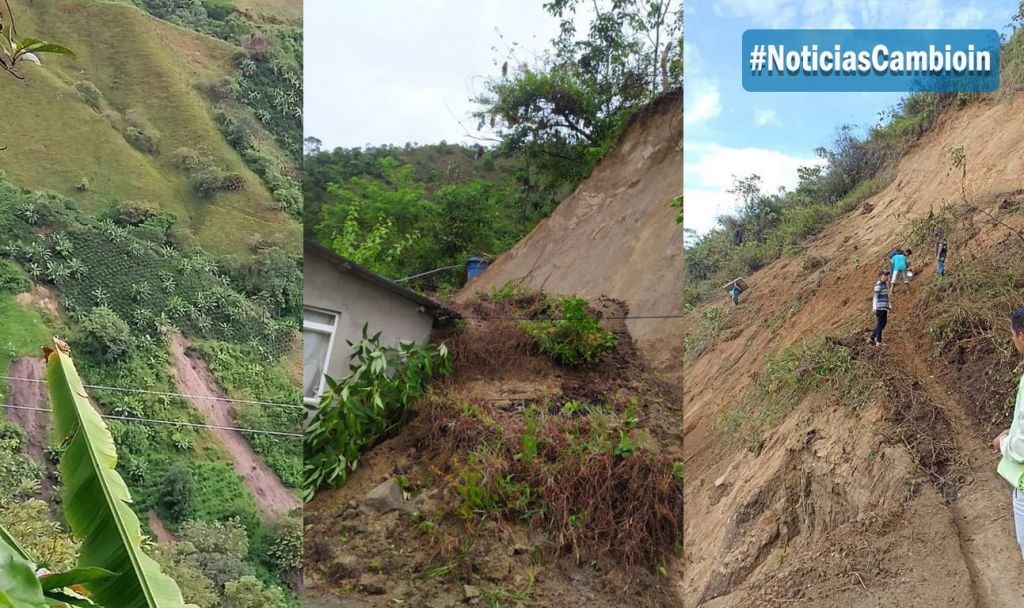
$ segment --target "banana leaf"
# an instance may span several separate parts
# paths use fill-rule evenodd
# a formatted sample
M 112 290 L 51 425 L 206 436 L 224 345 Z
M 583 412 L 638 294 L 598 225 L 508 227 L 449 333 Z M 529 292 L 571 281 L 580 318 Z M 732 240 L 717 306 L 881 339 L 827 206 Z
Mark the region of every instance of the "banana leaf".
M 0 608 L 48 608 L 49 604 L 43 594 L 43 590 L 35 574 L 35 566 L 27 557 L 15 540 L 0 526 Z
M 117 455 L 112 436 L 89 400 L 65 344 L 55 339 L 53 350 L 47 349 L 47 383 L 57 433 L 67 447 L 60 461 L 60 471 L 63 482 L 63 510 L 72 532 L 82 540 L 78 564 L 79 568 L 98 567 L 114 572 L 115 576 L 82 582 L 94 602 L 107 608 L 186 608 L 180 589 L 141 548 L 142 537 L 138 518 L 129 505 L 132 501 L 127 486 L 116 471 Z

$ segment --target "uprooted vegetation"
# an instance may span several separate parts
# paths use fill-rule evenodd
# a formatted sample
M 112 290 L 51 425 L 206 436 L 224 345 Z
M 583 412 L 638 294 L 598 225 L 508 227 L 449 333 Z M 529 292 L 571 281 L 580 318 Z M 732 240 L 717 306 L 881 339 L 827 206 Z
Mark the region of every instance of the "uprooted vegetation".
M 583 314 L 601 330 L 617 336 L 612 347 L 585 366 L 568 365 L 528 335 L 523 322 L 558 323 L 565 300 L 507 287 L 458 307 L 466 321 L 441 335 L 451 356 L 451 373 L 438 378 L 412 407 L 412 419 L 400 434 L 362 455 L 360 466 L 340 489 L 321 493 L 307 505 L 307 575 L 317 591 L 338 590 L 344 596 L 413 602 L 457 595 L 457 602 L 480 595 L 495 605 L 576 605 L 570 587 L 586 588 L 599 606 L 616 606 L 627 597 L 637 605 L 664 606 L 676 603 L 664 577 L 681 550 L 682 464 L 678 457 L 677 398 L 647 372 L 635 352 L 624 323 L 625 305 L 608 299 L 584 306 Z M 390 488 L 400 499 L 382 509 L 379 496 Z M 381 543 L 422 549 L 380 553 Z M 579 345 L 575 331 L 565 343 Z M 345 542 L 339 547 L 334 540 L 340 531 Z

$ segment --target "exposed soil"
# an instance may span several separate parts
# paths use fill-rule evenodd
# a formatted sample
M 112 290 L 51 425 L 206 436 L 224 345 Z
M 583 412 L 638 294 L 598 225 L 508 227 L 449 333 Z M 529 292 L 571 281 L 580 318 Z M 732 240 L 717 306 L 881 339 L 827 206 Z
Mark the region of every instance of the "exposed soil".
M 5 413 L 10 421 L 20 426 L 25 432 L 25 452 L 43 468 L 44 473 L 41 482 L 42 500 L 49 501 L 52 497 L 54 468 L 45 455 L 50 425 L 50 416 L 48 412 L 13 408 L 8 408 Z M 47 409 L 49 405 L 45 382 L 45 363 L 42 358 L 26 357 L 12 361 L 8 375 L 15 378 L 22 378 L 26 380 L 9 380 L 9 403 L 16 406 Z
M 256 454 L 240 432 L 220 428 L 210 428 L 210 432 L 234 464 L 235 471 L 242 477 L 264 515 L 268 519 L 291 511 L 301 506 L 301 501 Z M 185 394 L 221 398 L 227 396 L 217 384 L 204 361 L 189 354 L 187 341 L 178 334 L 171 341 L 172 371 L 179 390 Z M 202 414 L 208 424 L 223 427 L 234 426 L 230 402 L 199 397 L 187 399 Z
M 606 156 L 583 183 L 511 250 L 501 256 L 477 279 L 460 292 L 459 300 L 466 301 L 475 294 L 492 290 L 513 280 L 535 290 L 566 294 L 574 293 L 592 301 L 603 295 L 627 302 L 633 316 L 677 315 L 682 313 L 683 266 L 683 230 L 677 222 L 669 201 L 682 193 L 682 96 L 667 95 L 637 118 L 613 151 Z M 683 319 L 637 319 L 628 320 L 628 329 L 650 366 L 679 387 L 682 383 Z
M 148 520 L 149 528 L 153 533 L 157 543 L 164 545 L 171 543 L 175 541 L 175 537 L 167 528 L 154 510 L 148 511 Z
M 400 603 L 411 606 L 448 607 L 469 604 L 486 605 L 482 593 L 506 606 L 667 607 L 680 605 L 681 599 L 666 578 L 649 571 L 632 571 L 583 551 L 576 558 L 541 528 L 516 519 L 464 518 L 455 513 L 461 502 L 452 485 L 469 449 L 500 428 L 514 435 L 523 425 L 523 412 L 527 407 L 583 399 L 621 413 L 637 398 L 639 426 L 648 430 L 651 447 L 680 459 L 677 394 L 648 369 L 636 351 L 624 321 L 608 319 L 603 324 L 619 336 L 616 348 L 599 366 L 581 371 L 557 367 L 547 357 L 515 343 L 515 332 L 508 328 L 495 332 L 492 322 L 472 321 L 458 336 L 449 336 L 455 368 L 451 377 L 438 384 L 436 392 L 417 406 L 418 414 L 400 434 L 366 453 L 344 487 L 319 493 L 305 508 L 306 605 L 382 607 Z M 411 484 L 410 495 L 395 509 L 381 512 L 366 509 L 366 495 L 381 483 L 401 476 Z M 627 310 L 623 302 L 605 299 L 593 303 L 597 312 L 606 317 L 622 316 Z M 458 415 L 459 404 L 471 405 L 479 413 L 473 419 Z M 682 563 L 672 558 L 665 565 L 670 576 L 678 576 Z M 614 488 L 607 488 L 607 498 L 629 499 Z M 564 425 L 577 419 L 567 413 Z M 595 515 L 603 508 L 593 503 Z
M 883 347 L 869 347 L 871 285 L 888 249 L 905 243 L 910 221 L 945 203 L 959 204 L 959 172 L 949 170 L 948 148 L 963 145 L 971 163 L 966 186 L 973 202 L 1019 229 L 1024 219 L 1008 201 L 1024 186 L 1024 142 L 1020 137 L 1024 95 L 1002 104 L 986 99 L 946 114 L 901 162 L 891 183 L 863 205 L 871 213 L 852 212 L 807 242 L 802 255 L 784 258 L 749 277 L 749 299 L 732 309 L 718 340 L 686 367 L 684 445 L 687 478 L 685 554 L 689 560 L 681 584 L 686 606 L 787 606 L 842 607 L 1024 606 L 1024 567 L 1014 533 L 1008 485 L 994 472 L 999 457 L 989 442 L 1005 422 L 1006 364 L 980 342 L 966 342 L 940 353 L 927 330 L 932 309 L 918 303 L 923 285 L 936 279 L 927 247 L 914 255 L 914 290 L 908 295 L 900 285 L 892 296 L 894 308 Z M 759 456 L 725 445 L 720 417 L 751 389 L 750 374 L 763 369 L 767 360 L 803 338 L 853 335 L 843 342 L 868 369 L 867 404 L 858 410 L 812 393 L 769 433 Z M 967 263 L 968 255 L 1000 256 L 1007 231 L 978 213 L 968 219 L 970 236 L 962 250 L 951 252 L 947 268 Z M 801 272 L 803 259 L 825 259 L 828 263 Z
M 52 290 L 42 285 L 34 284 L 31 291 L 15 295 L 16 301 L 23 306 L 34 305 L 46 310 L 53 318 L 62 318 L 61 313 L 61 308 Z

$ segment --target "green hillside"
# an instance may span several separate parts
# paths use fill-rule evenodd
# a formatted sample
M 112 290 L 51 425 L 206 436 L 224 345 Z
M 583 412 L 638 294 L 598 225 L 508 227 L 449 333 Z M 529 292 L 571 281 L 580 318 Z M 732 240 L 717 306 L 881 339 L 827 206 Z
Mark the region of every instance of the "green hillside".
M 8 79 L 0 88 L 0 101 L 7 115 L 0 125 L 0 145 L 9 146 L 0 159 L 0 165 L 15 184 L 32 189 L 47 189 L 74 196 L 87 211 L 98 211 L 121 199 L 148 202 L 175 213 L 194 232 L 199 244 L 216 255 L 244 253 L 256 235 L 297 251 L 300 227 L 281 210 L 266 186 L 222 135 L 211 104 L 200 88 L 233 74 L 233 58 L 240 48 L 157 19 L 128 4 L 76 0 L 23 0 L 13 3 L 19 18 L 18 28 L 41 38 L 57 40 L 74 49 L 78 57 L 49 60 L 43 69 L 30 67 L 25 80 Z M 195 150 L 223 172 L 242 176 L 244 189 L 201 196 L 189 182 L 189 174 L 175 165 L 174 152 L 182 147 Z M 133 147 L 125 133 L 133 129 L 150 137 Z

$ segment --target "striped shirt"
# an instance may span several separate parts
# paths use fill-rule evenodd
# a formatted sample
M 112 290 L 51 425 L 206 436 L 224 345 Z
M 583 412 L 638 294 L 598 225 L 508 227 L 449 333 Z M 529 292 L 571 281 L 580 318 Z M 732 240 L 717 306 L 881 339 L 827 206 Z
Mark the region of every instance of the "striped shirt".
M 889 294 L 888 287 L 885 281 L 878 281 L 874 287 L 873 304 L 873 311 L 882 310 L 890 310 Z

